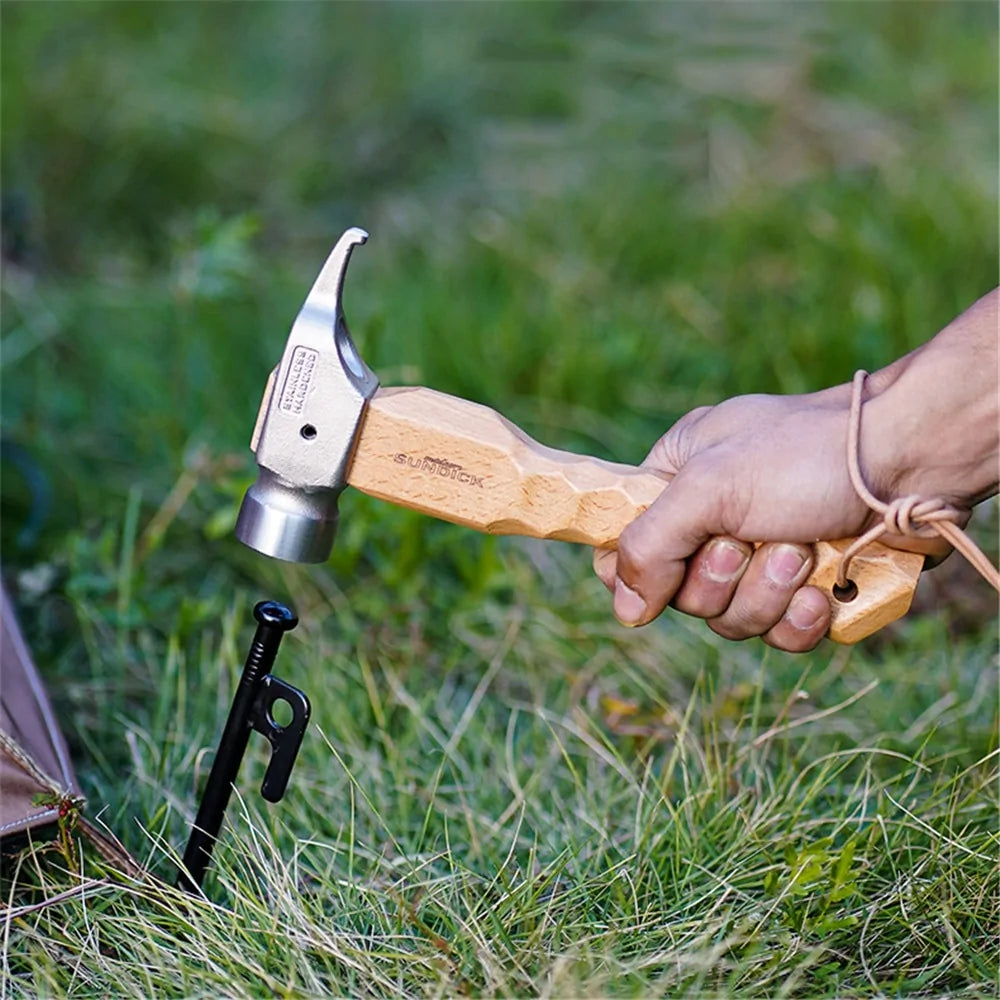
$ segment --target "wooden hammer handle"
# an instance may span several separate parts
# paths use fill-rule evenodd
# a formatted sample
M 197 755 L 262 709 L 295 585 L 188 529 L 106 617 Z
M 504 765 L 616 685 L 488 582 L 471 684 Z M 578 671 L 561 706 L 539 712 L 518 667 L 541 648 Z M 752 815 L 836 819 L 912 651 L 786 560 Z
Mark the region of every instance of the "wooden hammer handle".
M 670 480 L 646 470 L 543 447 L 491 408 L 421 387 L 380 388 L 370 401 L 347 478 L 351 485 L 372 496 L 487 533 L 558 539 L 613 549 L 622 530 L 655 501 Z M 839 642 L 853 643 L 907 613 L 924 557 L 874 544 L 852 561 L 851 575 L 858 592 L 851 600 L 840 600 L 832 593 L 840 553 L 851 540 L 815 543 L 814 568 L 808 582 L 826 591 L 834 611 L 829 636 Z

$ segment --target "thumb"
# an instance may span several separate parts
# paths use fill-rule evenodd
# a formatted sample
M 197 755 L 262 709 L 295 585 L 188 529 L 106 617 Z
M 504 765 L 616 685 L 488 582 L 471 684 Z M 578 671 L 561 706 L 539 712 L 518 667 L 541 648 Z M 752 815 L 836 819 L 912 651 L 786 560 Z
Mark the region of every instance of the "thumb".
M 718 481 L 701 472 L 701 463 L 694 461 L 679 471 L 670 484 L 650 507 L 624 530 L 619 538 L 614 585 L 614 612 L 623 624 L 637 626 L 651 621 L 663 611 L 680 588 L 686 572 L 686 562 L 712 535 L 725 533 L 716 514 L 720 507 L 717 491 Z

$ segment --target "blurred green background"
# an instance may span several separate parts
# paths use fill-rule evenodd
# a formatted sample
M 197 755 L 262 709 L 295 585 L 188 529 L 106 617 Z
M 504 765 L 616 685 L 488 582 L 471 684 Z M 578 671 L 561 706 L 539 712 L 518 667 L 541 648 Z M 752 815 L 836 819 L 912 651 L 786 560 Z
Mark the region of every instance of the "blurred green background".
M 692 407 L 745 391 L 803 391 L 847 379 L 857 366 L 876 367 L 921 342 L 995 283 L 997 272 L 996 8 L 978 3 L 688 4 L 3 3 L 3 561 L 18 577 L 36 647 L 78 670 L 84 641 L 94 673 L 139 699 L 156 677 L 156 664 L 137 663 L 129 644 L 197 636 L 227 608 L 262 592 L 312 607 L 306 594 L 337 588 L 361 614 L 419 616 L 445 637 L 451 612 L 512 593 L 511 553 L 521 550 L 348 495 L 332 565 L 315 571 L 280 568 L 241 549 L 230 535 L 237 504 L 254 471 L 246 444 L 267 373 L 280 355 L 289 325 L 333 241 L 350 224 L 373 233 L 352 267 L 345 300 L 357 343 L 384 383 L 422 383 L 491 404 L 545 442 L 636 463 L 668 424 Z M 519 585 L 536 604 L 550 599 L 539 581 Z M 586 553 L 576 554 L 569 573 L 587 576 Z M 114 636 L 120 657 L 109 666 L 104 646 Z

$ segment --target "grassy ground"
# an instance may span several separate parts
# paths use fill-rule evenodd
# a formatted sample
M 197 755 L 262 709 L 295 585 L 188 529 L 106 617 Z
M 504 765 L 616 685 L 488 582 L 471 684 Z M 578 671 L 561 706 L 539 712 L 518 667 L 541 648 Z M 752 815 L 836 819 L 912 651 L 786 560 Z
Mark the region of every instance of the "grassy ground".
M 638 633 L 618 628 L 583 552 L 566 545 L 490 539 L 347 495 L 335 555 L 323 568 L 277 566 L 241 548 L 230 535 L 236 506 L 254 471 L 246 443 L 266 374 L 324 254 L 344 227 L 363 224 L 374 236 L 353 263 L 346 304 L 356 340 L 384 383 L 421 383 L 493 404 L 546 443 L 636 462 L 671 421 L 693 406 L 744 391 L 798 391 L 837 382 L 915 346 L 997 281 L 996 11 L 990 4 L 3 5 L 3 561 L 96 815 L 160 878 L 172 879 L 261 597 L 290 601 L 303 621 L 283 647 L 277 673 L 312 696 L 314 717 L 286 800 L 269 807 L 257 796 L 265 749 L 255 740 L 208 883 L 196 904 L 83 857 L 84 894 L 59 852 L 34 846 L 5 863 L 2 995 L 157 996 L 275 995 L 997 995 L 997 624 L 979 586 L 948 586 L 943 599 L 855 650 L 826 645 L 802 658 L 714 639 L 702 625 L 672 614 Z

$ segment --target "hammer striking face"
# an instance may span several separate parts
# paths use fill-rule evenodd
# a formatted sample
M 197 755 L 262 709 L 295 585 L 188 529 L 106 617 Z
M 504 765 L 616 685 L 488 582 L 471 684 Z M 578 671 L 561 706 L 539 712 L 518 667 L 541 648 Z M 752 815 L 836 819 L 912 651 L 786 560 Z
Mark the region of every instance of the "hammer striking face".
M 348 484 L 379 498 L 488 533 L 563 539 L 613 549 L 622 530 L 661 494 L 669 480 L 646 470 L 543 447 L 491 408 L 420 387 L 382 389 L 356 350 L 346 325 L 341 301 L 345 273 L 352 249 L 367 240 L 367 233 L 357 228 L 346 231 L 328 258 L 293 325 L 280 363 L 268 381 L 251 443 L 260 473 L 245 497 L 236 526 L 237 538 L 266 555 L 294 562 L 321 562 L 328 559 L 336 532 L 338 495 Z M 873 544 L 851 562 L 856 595 L 842 602 L 833 593 L 838 557 L 851 540 L 816 543 L 811 584 L 827 592 L 833 612 L 830 636 L 840 642 L 856 642 L 907 612 L 924 557 Z

